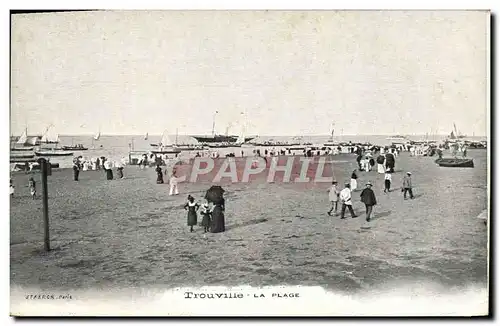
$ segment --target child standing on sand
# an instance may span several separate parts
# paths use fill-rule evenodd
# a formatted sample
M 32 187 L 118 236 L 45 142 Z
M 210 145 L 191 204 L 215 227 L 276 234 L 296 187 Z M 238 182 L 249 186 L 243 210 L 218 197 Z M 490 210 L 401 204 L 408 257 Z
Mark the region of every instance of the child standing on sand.
M 329 190 L 329 199 L 332 205 L 330 210 L 327 213 L 330 217 L 333 210 L 335 211 L 335 214 L 337 214 L 338 204 L 339 196 L 340 192 L 337 187 L 337 181 L 332 181 L 332 185 Z
M 33 199 L 36 199 L 36 183 L 33 177 L 30 177 L 29 180 L 29 185 L 30 193 Z
M 387 169 L 385 174 L 384 179 L 385 186 L 384 193 L 392 191 L 390 189 L 391 185 L 392 177 L 390 170 L 391 169 Z
M 209 206 L 207 202 L 205 202 L 202 206 L 201 213 L 202 217 L 202 221 L 201 223 L 204 228 L 204 233 L 210 232 L 209 231 L 209 230 L 211 223 L 210 211 Z
M 13 197 L 14 197 L 14 193 L 15 189 L 12 182 L 12 179 L 10 179 L 10 196 Z

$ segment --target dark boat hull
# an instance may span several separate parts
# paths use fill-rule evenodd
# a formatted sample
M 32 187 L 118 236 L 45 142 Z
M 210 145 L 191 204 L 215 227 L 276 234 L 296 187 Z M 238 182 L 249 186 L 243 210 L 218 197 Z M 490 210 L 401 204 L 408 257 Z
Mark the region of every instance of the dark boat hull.
M 238 136 L 236 136 L 214 135 L 216 136 L 191 136 L 194 138 L 199 142 L 202 143 L 234 143 L 238 140 Z M 254 139 L 256 137 L 245 137 L 245 142 L 247 142 Z
M 159 150 L 154 150 L 152 151 L 151 152 L 151 153 L 156 154 L 178 154 L 182 152 L 179 150 L 163 150 L 165 151 Z
M 298 143 L 281 144 L 279 143 L 261 143 L 263 144 L 257 143 L 252 143 L 253 146 L 264 147 L 286 147 L 299 146 L 302 144 Z
M 473 168 L 474 164 L 472 159 L 463 159 L 445 158 L 443 159 L 439 159 L 435 160 L 435 163 L 442 167 L 452 167 L 469 168 Z
M 57 156 L 69 156 L 73 155 L 73 152 L 66 152 L 58 151 L 54 151 L 52 152 L 35 152 L 35 155 L 38 156 L 42 157 Z
M 206 145 L 210 148 L 222 148 L 237 147 L 241 147 L 241 144 L 208 144 Z
M 84 147 L 77 147 L 67 146 L 63 146 L 62 148 L 63 150 L 72 151 L 77 151 L 88 150 L 88 148 Z

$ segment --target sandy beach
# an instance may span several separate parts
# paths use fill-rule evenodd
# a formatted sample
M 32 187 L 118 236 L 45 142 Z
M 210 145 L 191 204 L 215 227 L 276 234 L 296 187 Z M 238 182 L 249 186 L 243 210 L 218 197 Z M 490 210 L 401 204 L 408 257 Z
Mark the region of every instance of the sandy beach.
M 396 172 L 393 176 L 393 193 L 383 194 L 383 176 L 373 172 L 358 174 L 360 186 L 371 179 L 378 200 L 373 221 L 368 224 L 364 218 L 364 207 L 359 200 L 359 192 L 353 193 L 354 207 L 360 218 L 340 220 L 339 216 L 327 216 L 329 183 L 315 184 L 300 188 L 293 184 L 255 182 L 226 184 L 226 232 L 219 234 L 203 233 L 202 227 L 196 227 L 194 233 L 190 233 L 186 223 L 187 214 L 182 207 L 189 193 L 201 201 L 209 183 L 180 183 L 180 196 L 168 197 L 168 184 L 157 185 L 154 169 L 141 170 L 134 166 L 126 166 L 124 180 L 106 181 L 103 171 L 88 171 L 80 173 L 80 182 L 73 182 L 70 169 L 54 170 L 49 179 L 49 209 L 52 252 L 43 253 L 43 225 L 40 174 L 33 174 L 37 182 L 39 199 L 31 200 L 27 186 L 29 175 L 18 173 L 11 175 L 17 192 L 10 202 L 10 263 L 11 286 L 56 290 L 147 287 L 170 288 L 178 286 L 228 285 L 318 285 L 335 291 L 352 293 L 394 282 L 430 282 L 446 289 L 474 284 L 482 287 L 487 285 L 487 227 L 477 216 L 487 208 L 487 159 L 485 150 L 470 150 L 469 155 L 476 161 L 473 169 L 439 168 L 430 157 L 410 157 L 406 152 L 396 159 Z M 355 165 L 355 155 L 335 156 L 334 175 L 339 182 L 347 181 Z M 413 173 L 415 200 L 404 200 L 400 190 L 402 177 L 407 170 Z

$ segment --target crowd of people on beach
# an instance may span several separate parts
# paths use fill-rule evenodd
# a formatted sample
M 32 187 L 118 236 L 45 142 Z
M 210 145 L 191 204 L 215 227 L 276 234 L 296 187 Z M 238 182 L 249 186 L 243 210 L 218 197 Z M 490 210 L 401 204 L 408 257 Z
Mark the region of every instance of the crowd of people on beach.
M 104 170 L 107 180 L 114 180 L 113 168 L 116 168 L 118 178 L 123 180 L 124 176 L 124 168 L 127 163 L 126 159 L 117 160 L 113 162 L 109 159 L 103 156 L 102 157 L 92 158 L 89 160 L 84 159 L 81 155 L 73 159 L 73 177 L 74 181 L 79 181 L 79 176 L 81 171 L 97 171 Z
M 353 208 L 353 193 L 358 191 L 358 173 L 369 173 L 376 168 L 378 174 L 383 175 L 384 193 L 390 193 L 395 169 L 396 159 L 401 151 L 408 151 L 411 156 L 434 155 L 433 150 L 441 157 L 443 152 L 440 147 L 432 148 L 428 145 L 421 145 L 409 146 L 405 144 L 391 147 L 363 146 L 350 146 L 347 151 L 356 155 L 357 169 L 353 170 L 350 176 L 350 180 L 345 182 L 342 190 L 335 179 L 329 189 L 329 199 L 331 206 L 328 215 L 337 215 L 340 207 L 340 218 L 344 220 L 347 209 L 353 219 L 357 217 Z M 200 204 L 190 194 L 184 207 L 188 212 L 187 223 L 193 233 L 193 227 L 198 224 L 198 211 L 202 216 L 200 225 L 204 228 L 204 232 L 225 232 L 224 214 L 225 206 L 225 201 L 213 203 L 211 209 L 207 200 Z M 113 161 L 103 156 L 88 159 L 78 156 L 73 159 L 73 173 L 74 181 L 79 181 L 80 171 L 103 170 L 106 176 L 106 180 L 114 180 L 113 170 L 115 167 L 118 179 L 124 179 L 124 168 L 127 164 L 126 159 Z M 154 161 L 156 176 L 156 184 L 168 183 L 170 187 L 169 196 L 179 195 L 179 185 L 176 170 L 162 169 L 172 158 L 156 155 L 144 155 L 138 163 L 140 169 L 148 168 Z M 268 157 L 273 159 L 283 155 L 298 155 L 296 150 L 271 148 L 261 150 L 256 148 L 243 150 L 239 153 L 243 157 L 250 153 L 255 157 L 263 157 L 268 163 Z M 360 201 L 365 205 L 366 221 L 371 221 L 373 208 L 377 203 L 377 199 L 373 190 L 373 182 L 367 181 L 360 194 Z M 347 150 L 339 146 L 317 149 L 307 148 L 303 149 L 301 154 L 308 157 L 323 155 L 337 155 Z M 410 171 L 403 177 L 401 191 L 405 200 L 408 194 L 410 199 L 414 199 L 413 186 Z M 192 158 L 205 157 L 220 158 L 220 153 L 216 151 L 196 152 Z M 32 197 L 36 199 L 36 181 L 31 177 L 28 186 Z M 449 152 L 461 151 L 465 157 L 467 150 L 466 146 L 451 146 Z M 15 190 L 11 179 L 10 190 L 11 196 L 14 196 Z M 228 153 L 225 157 L 236 157 L 235 153 Z M 163 179 L 168 175 L 168 180 Z
M 358 189 L 358 180 L 357 170 L 362 173 L 371 171 L 373 167 L 377 164 L 377 174 L 384 174 L 384 193 L 391 193 L 392 175 L 395 171 L 395 156 L 399 155 L 398 151 L 390 151 L 386 148 L 378 151 L 379 154 L 376 160 L 373 157 L 377 152 L 367 151 L 360 148 L 356 149 L 358 169 L 352 171 L 350 182 L 345 182 L 343 190 L 339 190 L 338 183 L 335 179 L 329 189 L 329 200 L 331 203 L 331 207 L 327 214 L 331 216 L 333 211 L 337 215 L 339 200 L 341 203 L 340 219 L 345 219 L 346 208 L 350 213 L 352 218 L 358 217 L 355 213 L 353 207 L 352 194 Z M 371 221 L 372 217 L 373 207 L 378 204 L 375 194 L 372 189 L 373 183 L 369 180 L 360 194 L 360 201 L 365 205 L 366 215 L 366 221 Z M 406 201 L 408 193 L 410 199 L 414 199 L 412 179 L 411 178 L 412 172 L 407 172 L 402 181 L 401 193 Z

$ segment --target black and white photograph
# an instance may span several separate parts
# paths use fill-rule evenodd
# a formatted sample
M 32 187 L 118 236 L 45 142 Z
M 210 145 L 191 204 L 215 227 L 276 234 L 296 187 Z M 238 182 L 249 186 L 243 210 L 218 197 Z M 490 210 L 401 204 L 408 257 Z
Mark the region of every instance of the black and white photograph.
M 10 13 L 10 231 L 10 316 L 207 316 L 300 316 L 317 317 L 486 316 L 490 314 L 490 66 L 491 12 L 487 10 L 80 10 Z

